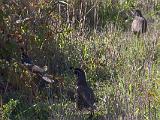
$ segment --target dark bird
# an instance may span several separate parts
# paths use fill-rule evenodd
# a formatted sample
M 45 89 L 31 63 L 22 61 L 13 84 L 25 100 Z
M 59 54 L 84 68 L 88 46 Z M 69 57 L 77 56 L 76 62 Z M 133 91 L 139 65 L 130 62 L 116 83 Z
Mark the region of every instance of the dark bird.
M 32 59 L 29 57 L 27 53 L 22 52 L 21 59 L 22 64 L 27 65 L 32 65 L 33 63 Z
M 84 71 L 83 70 L 79 68 L 75 68 L 74 71 L 75 76 L 76 74 L 77 80 L 77 89 L 76 87 L 77 92 L 76 101 L 76 105 L 79 110 L 82 110 L 84 108 L 88 109 L 91 113 L 89 117 L 90 118 L 92 118 L 94 114 L 94 111 L 96 108 L 94 104 L 95 102 L 95 96 L 92 89 L 89 87 L 86 81 L 86 76 Z M 72 67 L 71 69 L 73 69 Z
M 143 16 L 140 10 L 135 10 L 134 15 L 134 17 L 131 27 L 132 32 L 136 35 L 137 35 L 138 38 L 141 33 L 145 33 L 147 30 L 147 21 Z

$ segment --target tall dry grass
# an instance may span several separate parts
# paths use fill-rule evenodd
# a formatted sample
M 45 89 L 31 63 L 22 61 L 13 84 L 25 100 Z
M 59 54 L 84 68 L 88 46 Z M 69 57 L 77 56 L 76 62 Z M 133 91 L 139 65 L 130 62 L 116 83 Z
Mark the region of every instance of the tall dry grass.
M 144 120 L 158 120 L 160 116 L 159 67 L 159 52 L 160 48 L 159 37 L 160 36 L 159 29 L 159 19 L 158 15 L 159 5 L 158 1 L 127 1 L 122 3 L 114 1 L 72 1 L 68 0 L 55 5 L 55 1 L 48 2 L 44 1 L 35 2 L 23 0 L 18 2 L 10 1 L 3 1 L 2 6 L 0 10 L 2 17 L 0 25 L 1 43 L 0 55 L 4 58 L 0 62 L 1 73 L 3 73 L 1 84 L 2 88 L 1 93 L 3 104 L 4 116 L 9 115 L 14 119 L 27 119 L 31 118 L 36 119 L 82 119 L 87 119 L 88 115 L 87 111 L 81 112 L 76 110 L 74 103 L 67 100 L 66 92 L 62 92 L 59 96 L 57 96 L 50 85 L 41 90 L 36 83 L 39 79 L 33 74 L 29 72 L 25 67 L 20 64 L 20 47 L 24 47 L 30 54 L 36 64 L 41 66 L 48 65 L 50 74 L 56 75 L 64 77 L 64 89 L 70 88 L 74 90 L 76 82 L 74 77 L 69 68 L 70 66 L 81 67 L 86 71 L 88 83 L 93 87 L 97 100 L 97 109 L 95 113 L 94 119 L 121 120 L 121 119 Z M 147 33 L 139 38 L 136 38 L 130 31 L 130 23 L 132 19 L 130 15 L 133 5 L 142 9 L 145 16 L 149 21 L 149 28 Z M 14 59 L 9 62 L 5 61 L 6 56 Z M 10 101 L 11 98 L 20 101 L 20 104 L 12 100 Z M 130 18 L 125 21 L 126 16 Z M 124 18 L 122 13 L 127 13 L 128 15 L 124 14 Z

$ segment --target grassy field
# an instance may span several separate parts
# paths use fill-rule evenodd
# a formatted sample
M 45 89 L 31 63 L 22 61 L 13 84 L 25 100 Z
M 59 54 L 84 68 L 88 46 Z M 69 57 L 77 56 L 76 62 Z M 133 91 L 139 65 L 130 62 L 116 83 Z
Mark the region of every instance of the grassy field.
M 102 0 L 101 2 L 87 1 L 82 4 L 78 4 L 77 2 L 68 0 L 64 2 L 62 6 L 57 5 L 54 9 L 52 1 L 47 3 L 43 0 L 37 4 L 32 1 L 28 4 L 22 1 L 17 3 L 6 1 L 1 2 L 0 15 L 1 19 L 0 28 L 0 86 L 0 117 L 5 120 L 48 120 L 86 120 L 89 116 L 88 110 L 78 111 L 75 106 L 75 102 L 68 99 L 67 90 L 72 90 L 74 93 L 76 89 L 76 79 L 70 68 L 71 66 L 83 68 L 86 72 L 88 84 L 92 87 L 96 96 L 96 104 L 97 108 L 93 120 L 160 120 L 160 23 L 160 19 L 158 13 L 160 9 L 160 4 L 154 0 L 152 4 L 144 1 L 140 4 L 136 1 L 127 1 L 123 3 L 112 4 L 108 4 Z M 25 47 L 28 51 L 35 64 L 41 66 L 48 65 L 48 74 L 53 75 L 58 82 L 55 84 L 47 84 L 44 86 L 40 86 L 40 79 L 33 73 L 20 63 L 20 47 Z M 137 38 L 130 30 L 132 18 L 131 16 L 126 20 L 123 19 L 121 10 L 130 15 L 129 11 L 133 9 L 133 5 L 141 9 L 148 22 L 148 32 Z M 75 13 L 77 8 L 79 13 Z M 93 6 L 91 5 L 97 5 L 97 7 Z M 7 58 L 13 58 L 10 60 Z M 76 15 L 74 16 L 73 11 Z M 89 9 L 93 7 L 94 9 Z

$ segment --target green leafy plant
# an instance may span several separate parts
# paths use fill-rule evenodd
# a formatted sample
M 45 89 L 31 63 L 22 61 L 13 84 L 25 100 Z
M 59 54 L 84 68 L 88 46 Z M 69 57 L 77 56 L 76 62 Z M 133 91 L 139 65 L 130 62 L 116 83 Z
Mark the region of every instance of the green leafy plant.
M 14 113 L 15 110 L 18 103 L 18 100 L 15 100 L 11 99 L 7 104 L 3 105 L 2 110 L 2 119 L 7 120 L 11 118 L 13 113 Z

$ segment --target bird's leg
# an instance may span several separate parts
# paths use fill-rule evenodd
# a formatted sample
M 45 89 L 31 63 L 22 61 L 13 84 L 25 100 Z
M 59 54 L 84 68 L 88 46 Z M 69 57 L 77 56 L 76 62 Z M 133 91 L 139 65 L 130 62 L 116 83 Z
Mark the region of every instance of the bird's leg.
M 140 36 L 140 32 L 137 33 L 137 38 L 141 37 Z

